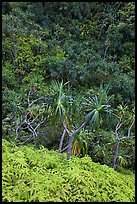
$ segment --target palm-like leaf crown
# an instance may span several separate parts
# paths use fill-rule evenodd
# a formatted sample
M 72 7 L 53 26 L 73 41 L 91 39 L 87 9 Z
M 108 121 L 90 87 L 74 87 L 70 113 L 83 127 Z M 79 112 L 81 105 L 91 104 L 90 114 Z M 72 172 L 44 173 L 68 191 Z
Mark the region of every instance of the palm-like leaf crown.
M 61 117 L 66 115 L 66 108 L 68 107 L 70 100 L 69 96 L 66 95 L 64 91 L 64 86 L 69 83 L 67 81 L 64 85 L 63 82 L 64 81 L 60 82 L 62 83 L 54 82 L 53 87 L 54 93 L 53 98 L 53 102 L 52 107 L 54 111 L 55 116 L 56 115 L 59 115 Z
M 104 90 L 102 85 L 101 84 L 99 91 L 100 92 L 96 95 L 92 97 L 86 98 L 85 97 L 85 102 L 83 104 L 86 109 L 86 112 L 88 112 L 87 116 L 86 114 L 86 119 L 91 118 L 91 122 L 95 123 L 99 123 L 101 115 L 101 114 L 106 113 L 111 113 L 111 105 L 109 105 L 110 100 L 112 97 L 113 96 L 109 97 L 108 98 L 107 94 L 109 90 L 107 86 Z

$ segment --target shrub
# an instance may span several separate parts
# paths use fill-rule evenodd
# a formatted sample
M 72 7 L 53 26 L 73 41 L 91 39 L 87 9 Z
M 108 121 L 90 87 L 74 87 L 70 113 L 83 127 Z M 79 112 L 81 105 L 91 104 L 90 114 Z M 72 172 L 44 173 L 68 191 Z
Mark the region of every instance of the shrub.
M 109 167 L 95 163 L 91 161 L 90 157 L 86 156 L 82 158 L 78 158 L 74 156 L 68 161 L 65 154 L 58 155 L 56 151 L 51 150 L 41 147 L 40 149 L 36 149 L 32 146 L 23 146 L 19 147 L 3 139 L 2 143 L 3 147 L 3 167 L 2 171 L 3 181 L 2 185 L 3 187 L 3 199 L 2 197 L 3 202 L 54 202 L 77 202 L 84 201 L 91 202 L 89 201 L 104 202 L 108 201 L 121 202 L 134 202 L 135 193 L 134 184 L 134 174 L 130 172 L 122 174 Z

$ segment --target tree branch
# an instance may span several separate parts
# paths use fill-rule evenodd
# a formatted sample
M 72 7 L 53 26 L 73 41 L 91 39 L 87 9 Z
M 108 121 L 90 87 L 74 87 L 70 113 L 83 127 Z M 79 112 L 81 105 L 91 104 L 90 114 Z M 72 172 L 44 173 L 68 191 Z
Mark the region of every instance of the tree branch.
M 64 128 L 70 138 L 71 134 L 70 131 L 67 129 L 65 121 L 62 122 Z
M 59 148 L 58 152 L 61 153 L 63 151 L 61 151 L 63 143 L 64 137 L 66 132 L 65 128 L 64 130 L 60 141 Z
M 64 151 L 68 148 L 68 144 L 63 150 L 62 149 L 60 153 Z
M 83 122 L 80 126 L 80 127 L 75 130 L 72 134 L 72 136 L 73 136 L 79 132 L 87 123 L 89 120 L 87 120 Z
M 113 167 L 115 170 L 117 163 L 118 150 L 119 142 L 116 142 L 115 146 L 115 150 L 113 163 Z
M 123 124 L 121 121 L 121 119 L 119 123 L 118 121 L 118 125 L 117 123 L 115 130 L 115 134 L 117 138 L 118 139 L 119 139 L 118 132 L 118 131 Z M 120 124 L 120 122 L 121 122 L 121 123 Z
M 119 141 L 127 139 L 132 139 L 136 137 L 134 136 L 130 137 L 126 136 L 123 137 L 118 139 Z
M 131 129 L 133 126 L 135 122 L 135 118 L 134 118 L 132 123 L 130 127 L 128 129 L 128 136 L 127 137 L 129 138 L 131 133 Z
M 44 100 L 46 98 L 42 97 L 40 97 L 36 99 L 31 102 L 28 106 L 29 109 L 35 102 L 36 102 L 40 100 Z
M 35 130 L 38 129 L 39 126 L 43 123 L 45 123 L 43 122 L 47 119 L 45 117 L 44 119 L 42 118 L 43 119 L 35 128 Z

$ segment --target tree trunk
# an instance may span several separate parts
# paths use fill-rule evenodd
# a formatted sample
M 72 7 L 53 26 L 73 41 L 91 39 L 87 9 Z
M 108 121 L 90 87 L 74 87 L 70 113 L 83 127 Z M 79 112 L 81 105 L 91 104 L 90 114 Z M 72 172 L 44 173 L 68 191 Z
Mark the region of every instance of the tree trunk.
M 89 120 L 88 118 L 87 120 L 82 123 L 79 128 L 78 127 L 75 131 L 74 130 L 72 134 L 68 129 L 67 129 L 65 121 L 62 120 L 62 123 L 65 130 L 69 137 L 68 147 L 68 151 L 67 158 L 69 161 L 72 152 L 72 148 L 73 136 L 79 132 L 87 123 Z
M 71 136 L 73 135 L 69 136 L 68 149 L 67 159 L 69 160 L 72 152 L 72 146 L 73 136 Z
M 65 128 L 64 130 L 60 141 L 58 153 L 59 152 L 60 154 L 62 149 L 64 137 L 66 132 Z
M 118 154 L 118 150 L 119 142 L 117 140 L 115 147 L 115 152 L 114 157 L 113 168 L 115 169 L 117 164 L 117 160 L 116 162 Z

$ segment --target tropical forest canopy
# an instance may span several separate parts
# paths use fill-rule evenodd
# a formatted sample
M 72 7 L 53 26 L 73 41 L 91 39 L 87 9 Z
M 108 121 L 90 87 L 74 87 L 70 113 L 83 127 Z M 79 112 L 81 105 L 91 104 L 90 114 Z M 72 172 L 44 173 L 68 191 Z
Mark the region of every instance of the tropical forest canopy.
M 135 165 L 135 161 L 134 157 L 135 149 L 134 141 L 135 137 L 135 133 L 134 129 L 135 125 L 134 108 L 135 95 L 134 91 L 135 79 L 135 42 L 135 2 L 28 2 L 3 2 L 2 7 L 2 112 L 2 127 L 3 139 L 14 142 L 19 146 L 31 144 L 38 148 L 42 145 L 50 150 L 58 150 L 59 153 L 66 152 L 68 160 L 73 155 L 80 157 L 87 155 L 95 162 L 107 165 L 114 168 L 121 167 L 130 169 L 134 169 Z

